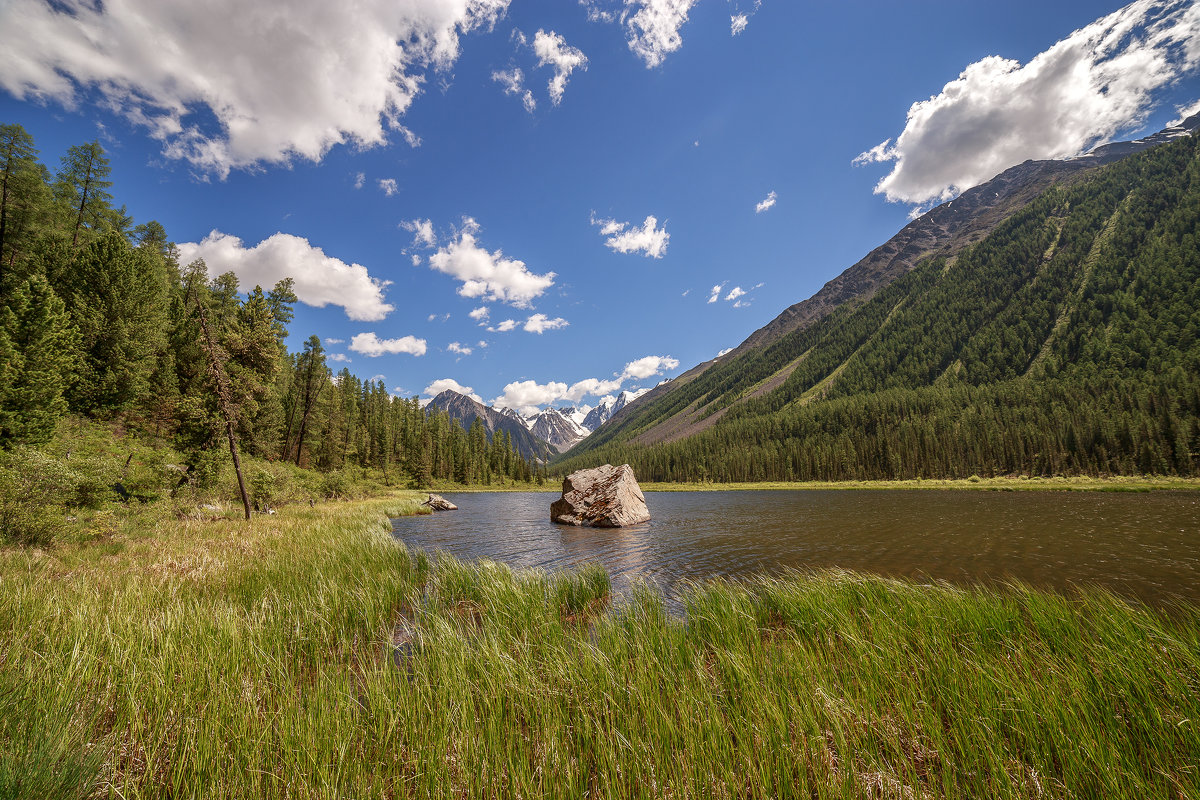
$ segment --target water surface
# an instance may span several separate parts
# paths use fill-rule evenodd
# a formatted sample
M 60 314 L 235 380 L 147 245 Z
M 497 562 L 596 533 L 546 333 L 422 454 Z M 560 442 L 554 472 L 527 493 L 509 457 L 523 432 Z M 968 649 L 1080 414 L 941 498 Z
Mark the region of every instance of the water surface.
M 412 548 L 446 552 L 463 559 L 489 558 L 517 567 L 538 567 L 553 571 L 596 561 L 608 570 L 618 593 L 627 590 L 632 580 L 645 579 L 673 598 L 679 580 L 781 573 L 787 569 L 839 567 L 888 576 L 943 579 L 964 585 L 1017 579 L 1038 587 L 1067 591 L 1076 585 L 1099 585 L 1158 606 L 1180 599 L 1200 604 L 1200 492 L 1158 492 L 1146 494 L 1079 492 L 1000 492 L 961 490 L 799 490 L 647 493 L 651 522 L 624 529 L 573 528 L 549 523 L 549 506 L 558 493 L 467 493 L 446 495 L 461 510 L 394 520 L 394 534 Z

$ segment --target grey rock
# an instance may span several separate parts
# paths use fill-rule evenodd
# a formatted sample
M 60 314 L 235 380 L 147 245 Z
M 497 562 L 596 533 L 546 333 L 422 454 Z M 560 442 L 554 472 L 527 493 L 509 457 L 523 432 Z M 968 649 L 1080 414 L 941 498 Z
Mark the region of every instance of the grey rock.
M 556 523 L 578 526 L 605 527 L 623 527 L 643 523 L 651 519 L 644 496 L 628 463 L 617 468 L 607 464 L 599 468 L 577 471 L 564 479 L 562 497 L 551 504 L 551 520 Z
M 430 493 L 427 500 L 420 505 L 428 506 L 434 511 L 447 511 L 458 510 L 458 507 L 454 504 L 437 495 Z

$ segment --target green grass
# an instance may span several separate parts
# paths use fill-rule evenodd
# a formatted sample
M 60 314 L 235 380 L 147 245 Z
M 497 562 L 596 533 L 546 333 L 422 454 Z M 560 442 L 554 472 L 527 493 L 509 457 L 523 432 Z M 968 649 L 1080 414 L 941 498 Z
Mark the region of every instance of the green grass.
M 1200 609 L 1185 606 L 1161 613 L 1094 590 L 1067 598 L 1022 587 L 965 590 L 832 572 L 690 586 L 683 599 L 687 620 L 668 615 L 662 597 L 643 587 L 613 609 L 607 575 L 595 567 L 560 576 L 411 553 L 389 536 L 384 514 L 414 513 L 422 496 L 410 493 L 374 501 L 287 507 L 274 517 L 183 519 L 144 514 L 118 518 L 106 540 L 70 543 L 49 551 L 0 549 L 0 796 L 149 798 L 634 797 L 1050 797 L 1183 798 L 1200 796 Z
M 720 483 L 639 482 L 643 491 L 748 491 L 815 489 L 963 489 L 1005 491 L 1086 491 L 1112 492 L 1146 492 L 1160 490 L 1200 490 L 1200 479 L 1162 476 L 1121 476 L 1099 477 L 1076 476 L 1044 477 L 997 477 L 987 478 L 972 476 L 964 479 L 936 479 L 853 481 Z

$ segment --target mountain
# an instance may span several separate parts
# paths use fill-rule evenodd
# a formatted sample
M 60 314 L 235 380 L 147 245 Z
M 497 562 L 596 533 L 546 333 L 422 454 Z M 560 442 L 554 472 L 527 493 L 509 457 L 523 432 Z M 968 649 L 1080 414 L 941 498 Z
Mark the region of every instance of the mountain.
M 549 408 L 526 418 L 530 433 L 546 442 L 558 453 L 566 451 L 586 437 L 590 432 L 567 416 L 561 409 Z
M 433 398 L 426 407 L 426 414 L 435 411 L 446 411 L 452 419 L 458 419 L 468 431 L 477 417 L 481 421 L 489 442 L 498 431 L 507 432 L 511 439 L 513 448 L 526 458 L 545 460 L 551 454 L 551 448 L 528 429 L 519 415 L 502 413 L 471 398 L 450 390 L 446 390 Z
M 634 400 L 645 392 L 637 392 L 623 391 L 614 398 L 610 397 L 603 398 L 600 403 L 586 415 L 582 423 L 582 427 L 590 432 L 595 432 L 599 427 L 607 422 Z
M 1200 229 L 1200 161 L 1197 157 L 1199 116 L 1147 139 L 1103 147 L 1070 161 L 1025 162 L 923 215 L 807 300 L 792 306 L 734 350 L 648 392 L 554 464 L 559 471 L 628 460 L 645 480 L 734 480 L 928 476 L 1044 472 L 1200 472 L 1200 264 L 1195 233 Z
M 813 296 L 789 307 L 728 354 L 697 365 L 665 385 L 660 385 L 638 399 L 640 407 L 696 379 L 719 361 L 728 363 L 753 350 L 766 348 L 792 331 L 810 326 L 844 304 L 859 304 L 933 254 L 953 257 L 964 248 L 979 241 L 1010 216 L 1054 185 L 1069 185 L 1084 178 L 1096 168 L 1188 135 L 1200 128 L 1200 113 L 1146 138 L 1101 146 L 1082 156 L 1070 159 L 1027 161 L 933 209 L 904 227 L 901 231 L 829 282 Z M 670 429 L 650 434 L 650 439 L 677 439 L 708 426 L 692 413 L 674 421 Z

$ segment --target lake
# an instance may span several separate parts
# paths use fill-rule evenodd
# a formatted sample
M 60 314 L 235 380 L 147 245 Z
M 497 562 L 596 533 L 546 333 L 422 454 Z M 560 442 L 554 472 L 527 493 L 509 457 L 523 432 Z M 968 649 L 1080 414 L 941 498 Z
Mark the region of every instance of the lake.
M 895 577 L 944 579 L 962 585 L 1020 580 L 1036 587 L 1067 591 L 1076 585 L 1098 585 L 1157 606 L 1181 599 L 1200 604 L 1200 492 L 1109 493 L 1089 492 L 1000 492 L 969 490 L 797 490 L 789 491 L 667 492 L 646 494 L 652 521 L 625 529 L 574 528 L 549 522 L 549 506 L 559 493 L 466 493 L 445 495 L 461 510 L 393 520 L 393 534 L 411 548 L 446 552 L 461 559 L 487 558 L 515 566 L 560 570 L 595 561 L 609 570 L 617 594 L 627 591 L 632 580 L 648 580 L 671 599 L 682 580 L 778 574 L 786 570 L 836 567 Z

